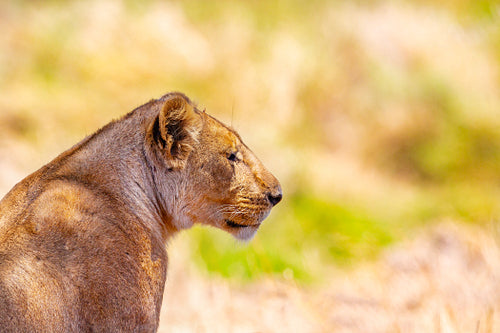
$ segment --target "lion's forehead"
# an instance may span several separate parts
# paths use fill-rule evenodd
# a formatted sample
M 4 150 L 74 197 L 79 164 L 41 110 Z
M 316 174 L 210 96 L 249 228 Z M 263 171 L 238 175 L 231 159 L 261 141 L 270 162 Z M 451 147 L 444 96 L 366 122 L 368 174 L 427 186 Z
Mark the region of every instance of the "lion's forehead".
M 235 130 L 212 117 L 206 114 L 206 127 L 208 130 L 208 134 L 211 139 L 219 144 L 223 145 L 226 148 L 236 148 L 243 143 L 239 135 Z

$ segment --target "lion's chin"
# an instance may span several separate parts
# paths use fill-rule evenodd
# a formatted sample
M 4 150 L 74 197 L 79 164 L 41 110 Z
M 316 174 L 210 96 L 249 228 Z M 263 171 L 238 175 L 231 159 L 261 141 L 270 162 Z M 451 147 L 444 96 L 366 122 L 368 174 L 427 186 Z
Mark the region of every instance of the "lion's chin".
M 259 227 L 259 225 L 255 226 L 249 226 L 244 228 L 236 229 L 238 230 L 232 229 L 234 230 L 229 231 L 236 239 L 241 240 L 247 242 L 252 240 L 256 233 Z
M 243 241 L 250 241 L 254 237 L 260 226 L 260 223 L 250 224 L 241 224 L 230 220 L 226 220 L 222 229 L 226 231 L 232 235 L 236 238 Z
M 262 213 L 258 216 L 252 216 L 258 219 L 250 219 L 252 222 L 245 221 L 244 223 L 237 221 L 226 219 L 223 224 L 220 228 L 226 231 L 232 235 L 237 239 L 244 241 L 248 241 L 252 240 L 259 228 L 262 223 L 269 214 L 270 210 Z

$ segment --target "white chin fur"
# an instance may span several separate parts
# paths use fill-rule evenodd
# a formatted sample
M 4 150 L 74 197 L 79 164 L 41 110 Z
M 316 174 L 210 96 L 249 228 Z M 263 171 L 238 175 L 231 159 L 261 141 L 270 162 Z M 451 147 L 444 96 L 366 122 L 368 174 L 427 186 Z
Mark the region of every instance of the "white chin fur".
M 241 240 L 247 242 L 251 241 L 255 235 L 258 229 L 258 227 L 248 227 L 235 231 L 237 232 L 232 233 L 233 236 L 239 240 Z

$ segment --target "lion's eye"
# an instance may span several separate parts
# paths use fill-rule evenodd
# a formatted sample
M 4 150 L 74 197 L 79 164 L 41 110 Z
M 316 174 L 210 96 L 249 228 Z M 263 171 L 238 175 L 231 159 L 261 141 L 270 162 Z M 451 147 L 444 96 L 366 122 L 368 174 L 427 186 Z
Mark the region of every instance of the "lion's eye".
M 236 153 L 230 153 L 227 158 L 229 159 L 227 160 L 233 161 L 233 162 L 237 160 L 237 156 Z

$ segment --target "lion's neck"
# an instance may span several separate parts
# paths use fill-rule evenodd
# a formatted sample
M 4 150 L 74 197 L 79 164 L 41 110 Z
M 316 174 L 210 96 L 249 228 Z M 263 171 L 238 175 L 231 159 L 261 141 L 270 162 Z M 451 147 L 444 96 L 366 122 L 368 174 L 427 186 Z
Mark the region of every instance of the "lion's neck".
M 51 173 L 58 176 L 66 175 L 85 183 L 91 182 L 95 188 L 120 202 L 122 209 L 135 218 L 135 222 L 149 233 L 164 244 L 179 230 L 173 226 L 169 205 L 158 193 L 157 185 L 154 175 L 155 166 L 151 165 L 144 142 L 145 134 L 145 119 L 140 115 L 125 118 L 108 125 L 61 155 L 47 166 L 53 165 L 58 167 L 49 168 Z

